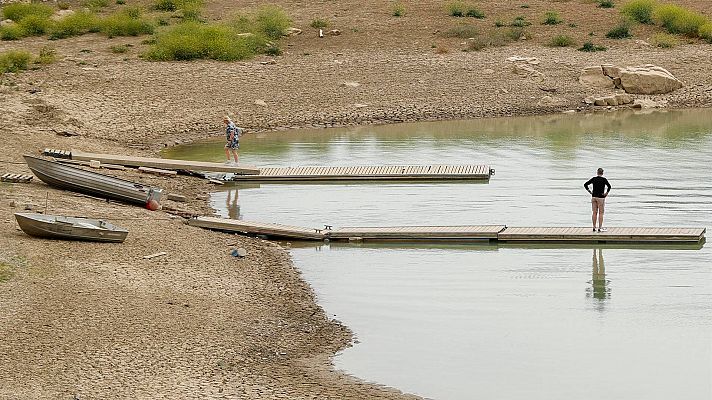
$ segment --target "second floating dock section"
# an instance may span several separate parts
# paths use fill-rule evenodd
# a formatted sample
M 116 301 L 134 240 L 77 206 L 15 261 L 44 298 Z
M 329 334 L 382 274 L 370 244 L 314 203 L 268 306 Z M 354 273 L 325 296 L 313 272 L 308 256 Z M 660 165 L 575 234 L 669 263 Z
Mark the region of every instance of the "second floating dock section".
M 706 228 L 620 227 L 611 228 L 604 232 L 594 232 L 591 228 L 577 227 L 507 227 L 503 225 L 422 226 L 368 227 L 349 227 L 333 229 L 329 226 L 322 229 L 313 229 L 279 224 L 252 222 L 211 217 L 199 217 L 189 220 L 190 225 L 230 232 L 296 240 L 327 240 L 370 241 L 481 241 L 504 242 L 535 243 L 642 243 L 650 244 L 661 243 L 700 243 L 704 241 Z

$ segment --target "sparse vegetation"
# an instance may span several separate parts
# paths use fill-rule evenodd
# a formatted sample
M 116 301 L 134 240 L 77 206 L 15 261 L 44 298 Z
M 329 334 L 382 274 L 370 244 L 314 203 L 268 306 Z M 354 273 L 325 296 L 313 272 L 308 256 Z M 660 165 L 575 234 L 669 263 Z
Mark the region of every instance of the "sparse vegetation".
M 116 4 L 119 5 L 125 5 L 126 3 L 126 1 L 124 0 L 116 0 Z
M 447 8 L 448 12 L 449 15 L 455 17 L 464 17 L 465 15 L 465 4 L 459 1 L 455 1 L 448 4 Z
M 614 8 L 615 6 L 614 2 L 611 0 L 600 0 L 599 3 L 598 7 L 603 8 Z
M 550 11 L 545 13 L 545 18 L 542 24 L 547 25 L 556 25 L 562 23 L 563 21 L 560 17 L 558 13 L 554 11 Z
M 580 51 L 587 52 L 591 52 L 606 51 L 607 49 L 606 47 L 602 46 L 596 45 L 589 41 L 588 41 L 583 44 L 581 48 L 577 49 Z
M 712 22 L 708 22 L 699 27 L 698 33 L 699 37 L 709 42 L 710 43 L 712 43 Z
M 473 39 L 469 41 L 467 49 L 469 51 L 479 51 L 488 47 L 496 47 L 505 46 L 513 40 L 510 36 L 503 32 L 495 31 L 490 33 L 487 35 L 483 35 L 477 36 Z
M 481 19 L 485 18 L 485 13 L 480 10 L 476 8 L 472 7 L 469 7 L 465 14 L 466 17 L 471 17 L 479 19 Z
M 0 261 L 0 283 L 4 282 L 8 280 L 12 277 L 13 273 L 13 269 L 12 266 L 4 262 Z M 0 74 L 2 74 L 2 70 L 0 68 Z
M 211 25 L 194 22 L 186 22 L 172 27 L 156 36 L 156 42 L 144 55 L 146 59 L 159 61 L 178 60 L 211 59 L 222 61 L 231 61 L 248 59 L 259 53 L 264 52 L 267 48 L 267 38 L 250 33 L 245 34 L 228 25 Z
M 51 26 L 51 20 L 43 15 L 28 15 L 18 22 L 18 24 L 23 33 L 24 36 L 39 36 L 43 35 L 48 32 Z
M 479 33 L 478 29 L 475 26 L 466 24 L 461 24 L 450 29 L 445 32 L 443 36 L 449 37 L 466 38 L 472 38 L 478 35 Z
M 137 36 L 143 34 L 149 34 L 153 33 L 154 29 L 153 23 L 146 19 L 142 18 L 141 10 L 137 7 L 129 7 L 118 13 L 112 15 L 101 21 L 101 32 L 111 38 L 118 36 Z
M 401 3 L 395 3 L 393 7 L 392 12 L 392 16 L 396 17 L 400 17 L 405 15 L 405 6 Z
M 48 65 L 54 63 L 56 60 L 56 52 L 53 48 L 48 46 L 44 46 L 40 51 L 38 56 L 35 60 L 35 64 Z
M 606 33 L 606 37 L 613 39 L 621 39 L 628 38 L 632 37 L 630 30 L 630 23 L 627 21 L 623 21 Z
M 656 0 L 631 0 L 622 7 L 621 12 L 624 15 L 635 21 L 645 24 L 653 24 L 653 13 L 657 5 Z
M 12 3 L 2 7 L 2 19 L 8 19 L 18 23 L 25 18 L 30 16 L 41 17 L 48 19 L 54 12 L 51 6 L 38 3 Z
M 510 27 L 510 29 L 505 32 L 505 36 L 509 38 L 514 41 L 523 39 L 528 39 L 531 37 L 524 27 L 514 26 L 516 27 Z
M 575 43 L 574 39 L 567 35 L 566 35 L 560 34 L 562 35 L 557 35 L 552 38 L 549 43 L 550 46 L 555 47 L 566 47 L 573 46 Z
M 0 74 L 9 72 L 13 73 L 21 71 L 27 69 L 32 58 L 31 54 L 29 52 L 22 50 L 13 50 L 0 54 Z
M 672 48 L 678 45 L 678 39 L 674 35 L 663 33 L 659 33 L 652 36 L 649 42 L 654 46 L 661 48 Z
M 109 5 L 109 1 L 107 0 L 86 0 L 84 3 L 85 6 L 91 9 L 96 10 L 98 9 L 107 7 Z
M 11 24 L 0 27 L 0 39 L 5 41 L 14 40 L 18 40 L 25 36 L 23 29 L 17 24 Z
M 325 28 L 329 26 L 329 21 L 325 19 L 319 18 L 315 18 L 317 19 L 312 20 L 310 24 L 311 27 L 317 29 L 321 29 Z
M 527 19 L 523 16 L 517 16 L 512 22 L 509 26 L 518 27 L 523 27 L 531 25 L 532 23 L 526 20 Z
M 84 34 L 91 32 L 99 32 L 101 28 L 100 20 L 92 12 L 80 11 L 67 16 L 56 22 L 50 30 L 50 39 L 61 39 Z
M 123 54 L 128 52 L 129 50 L 129 46 L 124 44 L 125 45 L 115 45 L 110 47 L 110 51 L 115 54 Z
M 699 28 L 710 21 L 703 15 L 698 13 L 673 4 L 663 4 L 656 8 L 653 15 L 655 21 L 661 24 L 669 33 L 686 35 L 692 37 L 698 36 Z
M 279 39 L 292 22 L 283 9 L 277 6 L 267 5 L 259 8 L 256 12 L 254 19 L 254 24 L 255 28 L 253 33 L 260 33 L 271 39 Z
M 507 25 L 503 22 L 504 21 L 499 20 L 495 21 L 495 27 L 502 27 Z
M 70 4 L 69 3 L 64 1 L 61 1 L 57 3 L 57 8 L 58 6 L 59 10 L 67 10 L 70 8 Z

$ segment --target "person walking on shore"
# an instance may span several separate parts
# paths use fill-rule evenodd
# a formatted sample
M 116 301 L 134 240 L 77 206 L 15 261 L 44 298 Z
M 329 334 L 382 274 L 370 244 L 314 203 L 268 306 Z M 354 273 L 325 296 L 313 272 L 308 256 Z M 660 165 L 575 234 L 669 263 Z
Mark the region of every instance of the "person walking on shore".
M 604 170 L 602 168 L 598 168 L 596 176 L 588 180 L 583 186 L 592 196 L 591 205 L 592 203 L 592 217 L 593 231 L 597 230 L 596 225 L 598 220 L 598 231 L 603 233 L 606 229 L 603 228 L 603 222 L 605 206 L 605 199 L 612 188 L 607 179 L 603 177 Z M 592 190 L 588 188 L 592 184 Z
M 226 125 L 226 144 L 225 146 L 226 164 L 230 164 L 230 154 L 231 152 L 234 159 L 234 164 L 238 164 L 238 159 L 239 139 L 242 133 L 242 129 L 236 126 L 229 116 L 224 116 L 224 122 Z

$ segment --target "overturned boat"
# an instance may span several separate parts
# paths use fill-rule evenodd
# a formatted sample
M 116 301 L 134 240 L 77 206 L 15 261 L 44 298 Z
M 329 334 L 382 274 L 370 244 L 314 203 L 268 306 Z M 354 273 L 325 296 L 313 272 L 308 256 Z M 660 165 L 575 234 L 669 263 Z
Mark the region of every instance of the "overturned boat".
M 95 196 L 107 198 L 135 204 L 139 204 L 151 210 L 159 209 L 162 193 L 160 189 L 89 171 L 34 156 L 25 155 L 24 158 L 28 166 L 39 179 L 51 186 L 83 193 Z
M 14 213 L 15 217 L 21 229 L 30 236 L 58 239 L 91 241 L 110 242 L 120 243 L 124 241 L 128 234 L 127 230 L 104 221 L 86 218 L 48 215 L 33 213 Z

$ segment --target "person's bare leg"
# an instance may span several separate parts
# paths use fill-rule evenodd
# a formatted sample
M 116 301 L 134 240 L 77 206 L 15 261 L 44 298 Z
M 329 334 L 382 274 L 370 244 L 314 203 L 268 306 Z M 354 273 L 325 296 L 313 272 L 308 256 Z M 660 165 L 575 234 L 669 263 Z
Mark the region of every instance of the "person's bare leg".
M 604 212 L 603 210 L 599 210 L 598 215 L 598 225 L 599 229 L 602 229 L 603 227 Z
M 238 163 L 238 153 L 236 149 L 232 149 L 232 153 L 234 158 L 235 163 Z
M 226 146 L 225 148 L 225 153 L 227 162 L 231 161 L 230 160 L 230 157 L 229 150 Z
M 596 203 L 592 201 L 592 220 L 593 228 L 595 231 L 596 227 L 596 222 L 597 218 L 598 208 Z

